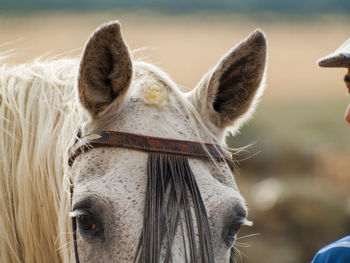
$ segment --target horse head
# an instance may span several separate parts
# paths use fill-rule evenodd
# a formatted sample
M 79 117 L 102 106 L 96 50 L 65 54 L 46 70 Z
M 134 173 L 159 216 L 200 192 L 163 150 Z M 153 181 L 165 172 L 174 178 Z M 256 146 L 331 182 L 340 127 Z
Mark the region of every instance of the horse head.
M 215 262 L 228 262 L 237 232 L 242 224 L 247 224 L 247 210 L 244 200 L 237 187 L 228 162 L 223 159 L 193 157 L 174 154 L 153 153 L 122 147 L 98 147 L 77 155 L 71 170 L 74 189 L 71 215 L 77 220 L 77 245 L 81 262 Z M 147 63 L 134 61 L 125 42 L 118 22 L 112 22 L 102 26 L 94 32 L 87 42 L 81 61 L 78 82 L 79 95 L 81 103 L 91 118 L 83 128 L 83 135 L 107 131 L 193 142 L 208 143 L 212 145 L 222 145 L 226 130 L 236 130 L 249 116 L 263 90 L 262 81 L 264 76 L 266 60 L 266 40 L 263 33 L 257 30 L 223 56 L 216 66 L 206 74 L 196 87 L 190 93 L 183 93 L 169 77 L 159 69 Z

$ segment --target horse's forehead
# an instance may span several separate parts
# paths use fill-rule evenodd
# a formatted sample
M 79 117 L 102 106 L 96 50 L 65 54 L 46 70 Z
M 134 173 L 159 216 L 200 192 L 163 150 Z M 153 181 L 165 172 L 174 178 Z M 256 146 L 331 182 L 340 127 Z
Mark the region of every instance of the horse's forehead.
M 167 106 L 170 102 L 169 97 L 173 92 L 177 88 L 176 85 L 166 78 L 166 75 L 159 70 L 153 69 L 143 65 L 135 67 L 134 78 L 131 86 L 129 89 L 129 95 L 133 97 L 137 97 L 141 98 L 143 102 L 147 105 L 151 106 L 155 106 L 159 108 L 163 108 Z
M 124 132 L 135 133 L 149 136 L 164 137 L 175 139 L 198 140 L 194 124 L 190 117 L 186 105 L 189 103 L 186 98 L 177 88 L 175 84 L 165 78 L 161 74 L 142 68 L 138 68 L 134 73 L 134 78 L 123 101 L 123 106 L 118 109 L 115 109 L 120 105 L 116 105 L 110 108 L 101 119 L 96 120 L 96 123 L 92 123 L 90 130 L 115 130 Z
M 151 75 L 142 75 L 135 79 L 133 83 L 130 88 L 129 95 L 132 98 L 139 98 L 145 105 L 157 107 L 159 109 L 163 109 L 169 105 L 169 97 L 171 93 L 171 87 L 158 76 L 153 74 Z

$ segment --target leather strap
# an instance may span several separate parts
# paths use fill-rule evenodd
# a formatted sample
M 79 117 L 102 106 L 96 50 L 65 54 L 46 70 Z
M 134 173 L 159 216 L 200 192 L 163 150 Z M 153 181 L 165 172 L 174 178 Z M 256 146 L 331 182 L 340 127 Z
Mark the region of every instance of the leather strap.
M 71 219 L 72 227 L 73 243 L 74 251 L 75 261 L 76 263 L 80 263 L 78 251 L 77 240 L 77 226 L 76 217 L 72 217 Z M 70 204 L 72 208 L 72 204 L 73 196 L 74 187 L 71 181 L 70 184 Z
M 213 158 L 219 160 L 226 160 L 232 163 L 232 158 L 230 154 L 223 150 L 221 146 L 214 144 L 204 143 L 182 140 L 146 136 L 130 133 L 111 131 L 104 131 L 100 132 L 96 132 L 89 134 L 78 140 L 76 142 L 71 148 L 69 152 L 69 158 L 68 163 L 71 167 L 75 159 L 80 153 L 85 152 L 93 148 L 102 147 L 118 147 L 142 151 L 149 152 L 157 152 L 162 153 L 183 155 L 191 157 L 202 158 L 206 158 L 208 159 Z

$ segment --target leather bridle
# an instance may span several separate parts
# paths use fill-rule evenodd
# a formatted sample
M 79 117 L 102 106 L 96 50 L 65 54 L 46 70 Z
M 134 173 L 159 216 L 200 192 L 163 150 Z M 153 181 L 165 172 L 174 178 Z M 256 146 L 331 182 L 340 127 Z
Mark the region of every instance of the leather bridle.
M 130 133 L 111 131 L 102 131 L 88 134 L 81 138 L 80 133 L 78 133 L 78 138 L 70 149 L 68 162 L 69 166 L 72 166 L 77 156 L 82 153 L 98 147 L 116 147 L 148 152 L 154 152 L 178 155 L 182 155 L 195 158 L 208 159 L 215 159 L 219 161 L 227 161 L 228 163 L 232 163 L 232 158 L 230 154 L 224 150 L 220 145 L 214 144 L 164 138 L 146 136 Z M 77 242 L 77 226 L 76 217 L 72 217 L 72 224 L 74 247 L 75 257 L 76 263 L 80 262 L 79 260 Z M 70 192 L 71 204 L 72 206 L 73 192 L 74 185 L 71 184 Z

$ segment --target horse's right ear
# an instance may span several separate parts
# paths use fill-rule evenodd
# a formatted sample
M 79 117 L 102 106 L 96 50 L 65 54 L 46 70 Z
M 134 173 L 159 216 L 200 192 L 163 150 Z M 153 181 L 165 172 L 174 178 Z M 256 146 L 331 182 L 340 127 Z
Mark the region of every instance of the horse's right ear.
M 230 127 L 238 128 L 249 116 L 263 90 L 262 82 L 265 70 L 267 50 L 267 42 L 264 34 L 261 30 L 256 30 L 227 53 L 211 71 L 207 74 L 193 91 L 188 96 L 198 111 L 202 116 L 205 122 L 211 123 L 221 130 Z
M 96 116 L 105 109 L 117 98 L 125 94 L 130 84 L 132 77 L 132 63 L 129 50 L 122 36 L 120 22 L 111 22 L 103 25 L 92 34 L 85 47 L 81 61 L 78 80 L 79 96 L 82 105 L 89 111 L 92 116 Z

